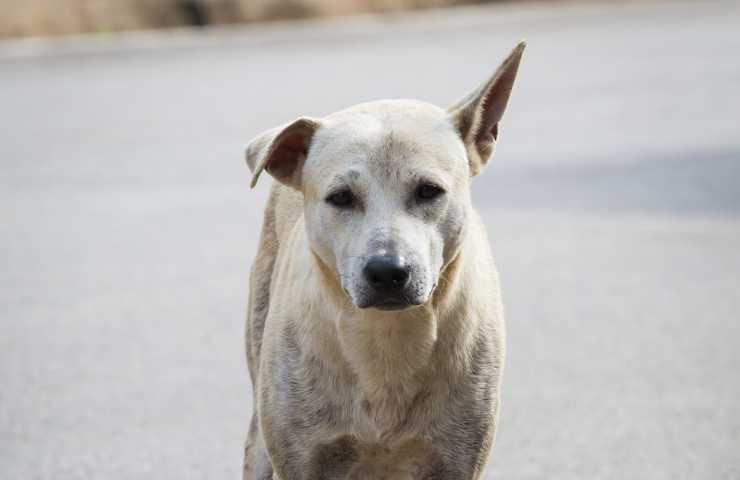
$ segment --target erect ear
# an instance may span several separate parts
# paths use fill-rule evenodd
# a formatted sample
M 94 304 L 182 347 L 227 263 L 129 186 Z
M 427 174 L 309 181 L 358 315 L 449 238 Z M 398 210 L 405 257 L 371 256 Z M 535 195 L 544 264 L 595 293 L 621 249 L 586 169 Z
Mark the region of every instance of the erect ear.
M 455 104 L 448 108 L 451 119 L 459 131 L 468 152 L 471 174 L 476 176 L 492 155 L 498 136 L 499 123 L 506 108 L 526 43 L 522 41 L 514 49 L 489 80 Z
M 301 189 L 301 173 L 303 164 L 307 155 L 312 137 L 320 125 L 319 121 L 306 117 L 301 117 L 287 125 L 269 130 L 261 134 L 250 142 L 246 147 L 245 158 L 252 173 L 251 188 L 255 186 L 262 171 L 265 170 L 277 180 L 286 185 L 297 189 Z

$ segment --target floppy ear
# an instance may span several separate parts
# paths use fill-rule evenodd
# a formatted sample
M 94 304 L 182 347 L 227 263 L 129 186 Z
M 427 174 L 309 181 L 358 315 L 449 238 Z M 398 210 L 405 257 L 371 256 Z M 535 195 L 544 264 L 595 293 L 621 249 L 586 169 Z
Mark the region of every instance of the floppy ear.
M 490 158 L 497 140 L 499 124 L 507 105 L 526 43 L 522 41 L 514 49 L 489 80 L 455 104 L 448 108 L 451 119 L 459 131 L 467 150 L 472 175 L 477 175 Z
M 307 155 L 312 137 L 320 125 L 319 121 L 306 117 L 301 117 L 287 125 L 269 130 L 259 135 L 247 145 L 245 155 L 247 163 L 252 173 L 251 187 L 254 188 L 262 171 L 265 170 L 277 180 L 286 185 L 297 189 L 301 188 L 301 173 L 303 164 Z

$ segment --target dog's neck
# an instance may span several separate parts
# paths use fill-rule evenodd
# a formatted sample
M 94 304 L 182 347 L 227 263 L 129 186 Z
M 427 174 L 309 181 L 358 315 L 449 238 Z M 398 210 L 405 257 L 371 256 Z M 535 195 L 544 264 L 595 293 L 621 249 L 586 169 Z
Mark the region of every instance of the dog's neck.
M 453 370 L 461 368 L 461 360 L 450 353 L 464 351 L 460 343 L 466 341 L 459 336 L 471 330 L 452 325 L 463 312 L 452 313 L 460 303 L 463 254 L 458 254 L 445 268 L 440 276 L 440 283 L 428 304 L 397 312 L 357 309 L 349 302 L 331 271 L 319 263 L 317 267 L 328 289 L 319 289 L 316 307 L 326 312 L 324 318 L 333 324 L 331 329 L 336 356 L 352 373 L 363 396 L 363 409 L 380 432 L 389 432 L 402 423 L 417 396 L 441 373 L 440 369 Z

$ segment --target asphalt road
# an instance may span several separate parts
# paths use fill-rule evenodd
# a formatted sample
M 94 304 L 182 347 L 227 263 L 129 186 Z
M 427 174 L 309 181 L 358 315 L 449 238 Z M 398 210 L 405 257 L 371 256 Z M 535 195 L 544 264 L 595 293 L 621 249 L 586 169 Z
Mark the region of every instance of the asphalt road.
M 663 4 L 498 6 L 439 13 L 290 26 L 280 25 L 202 35 L 134 37 L 124 43 L 79 41 L 53 46 L 0 45 L 0 478 L 5 479 L 239 479 L 242 445 L 251 406 L 242 342 L 248 267 L 255 247 L 266 186 L 250 192 L 240 149 L 257 132 L 301 114 L 321 115 L 356 102 L 385 97 L 415 97 L 446 105 L 482 80 L 521 37 L 530 43 L 502 131 L 502 142 L 490 167 L 473 185 L 475 199 L 489 228 L 502 277 L 508 324 L 508 353 L 501 429 L 486 479 L 740 479 L 740 106 L 740 5 L 733 0 Z

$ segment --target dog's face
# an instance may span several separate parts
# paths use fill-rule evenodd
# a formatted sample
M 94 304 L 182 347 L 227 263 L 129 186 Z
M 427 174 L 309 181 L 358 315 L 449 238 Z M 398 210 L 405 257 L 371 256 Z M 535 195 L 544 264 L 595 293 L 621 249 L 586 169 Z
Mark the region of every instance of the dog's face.
M 361 105 L 325 118 L 314 136 L 302 171 L 302 185 L 307 233 L 313 251 L 336 275 L 343 289 L 356 307 L 392 310 L 427 303 L 443 268 L 457 252 L 464 228 L 469 204 L 469 169 L 465 147 L 455 127 L 444 110 L 420 102 L 404 101 L 386 101 Z
M 397 310 L 427 303 L 447 265 L 459 251 L 470 210 L 469 178 L 479 172 L 490 156 L 498 135 L 498 125 L 508 100 L 524 45 L 520 44 L 489 81 L 448 110 L 417 101 L 395 100 L 363 104 L 321 119 L 301 118 L 286 126 L 265 133 L 247 147 L 247 160 L 254 173 L 253 183 L 264 168 L 279 181 L 302 192 L 307 233 L 312 251 L 334 276 L 355 307 Z

